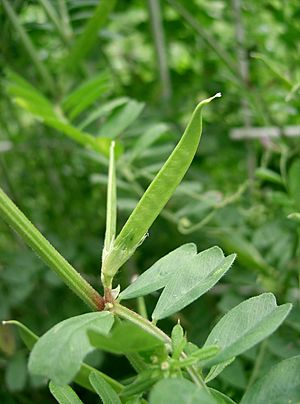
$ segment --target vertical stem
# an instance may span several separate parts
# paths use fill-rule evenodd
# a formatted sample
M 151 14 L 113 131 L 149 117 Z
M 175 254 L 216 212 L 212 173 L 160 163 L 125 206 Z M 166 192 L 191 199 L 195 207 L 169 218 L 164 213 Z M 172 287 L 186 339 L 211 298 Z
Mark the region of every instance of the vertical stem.
M 235 23 L 236 43 L 237 41 L 236 51 L 237 55 L 238 69 L 240 76 L 246 88 L 249 87 L 249 65 L 247 53 L 245 47 L 245 34 L 244 27 L 242 19 L 241 6 L 241 0 L 232 0 Z M 254 190 L 253 189 L 254 174 L 256 162 L 255 153 L 252 144 L 250 140 L 246 140 L 247 160 L 247 167 L 250 189 Z M 245 127 L 248 128 L 252 126 L 251 111 L 249 105 L 248 99 L 244 97 L 241 100 L 241 110 L 243 122 Z
M 154 42 L 157 58 L 158 64 L 158 68 L 160 77 L 162 93 L 162 98 L 166 101 L 170 100 L 172 93 L 170 74 L 169 72 L 166 53 L 165 39 L 164 34 L 160 4 L 160 0 L 148 0 L 148 4 L 151 24 Z
M 263 362 L 264 357 L 267 345 L 267 339 L 266 339 L 261 343 L 258 354 L 255 361 L 254 367 L 248 382 L 247 389 L 253 384 L 257 377 L 260 369 Z
M 141 296 L 137 298 L 138 310 L 139 313 L 142 317 L 147 319 L 148 317 L 145 301 L 144 297 L 142 296 Z
M 0 189 L 0 215 L 17 233 L 21 235 L 24 240 L 40 257 L 45 263 L 59 275 L 69 288 L 91 308 L 96 311 L 104 309 L 104 303 L 103 299 L 98 293 L 59 253 L 17 207 L 7 195 Z
M 114 151 L 115 145 L 115 141 L 111 141 L 109 163 L 108 182 L 107 195 L 106 220 L 106 230 L 105 235 L 104 246 L 102 256 L 102 262 L 105 262 L 105 259 L 112 249 L 115 238 L 116 233 L 117 211 L 117 201 L 116 178 L 115 156 Z M 104 288 L 111 288 L 112 281 L 112 277 L 106 273 L 105 265 L 103 265 L 101 277 Z
M 10 4 L 7 0 L 2 0 L 2 3 L 7 14 L 10 20 L 16 31 L 19 35 L 22 43 L 27 51 L 36 67 L 36 68 L 43 79 L 46 85 L 51 92 L 54 93 L 55 85 L 53 80 L 50 74 L 44 64 L 40 61 L 36 50 L 30 38 L 25 30 L 21 24 L 16 14 Z

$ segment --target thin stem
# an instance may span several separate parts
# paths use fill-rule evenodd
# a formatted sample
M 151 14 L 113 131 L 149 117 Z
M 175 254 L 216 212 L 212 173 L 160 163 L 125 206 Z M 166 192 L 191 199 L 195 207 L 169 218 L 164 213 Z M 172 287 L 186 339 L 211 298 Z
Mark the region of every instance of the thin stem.
M 170 351 L 172 344 L 171 338 L 160 329 L 153 324 L 153 323 L 136 313 L 131 310 L 120 304 L 115 302 L 112 310 L 116 315 L 129 321 L 135 324 L 150 334 L 154 335 L 157 338 L 164 342 L 167 346 Z M 205 388 L 209 394 L 209 390 L 195 367 L 189 365 L 186 369 L 194 383 L 200 387 Z M 185 359 L 186 355 L 183 353 L 181 358 Z
M 144 297 L 142 296 L 141 296 L 137 298 L 138 310 L 139 313 L 142 317 L 147 319 L 148 317 L 147 310 Z
M 22 43 L 29 54 L 38 71 L 43 79 L 46 85 L 51 92 L 54 92 L 55 86 L 54 82 L 50 74 L 44 64 L 40 61 L 36 50 L 30 38 L 25 30 L 21 24 L 15 12 L 7 0 L 3 0 L 2 2 L 5 10 L 10 20 L 16 31 L 20 37 Z
M 116 233 L 117 211 L 117 199 L 116 178 L 115 155 L 114 153 L 115 143 L 113 140 L 110 147 L 109 167 L 108 178 L 107 197 L 106 224 L 106 229 L 104 245 L 102 256 L 102 262 L 105 262 L 105 259 L 112 249 L 115 238 Z M 111 288 L 112 280 L 112 276 L 106 273 L 106 268 L 103 264 L 101 276 L 103 285 L 106 288 Z
M 153 36 L 154 43 L 157 56 L 158 66 L 162 90 L 162 95 L 163 99 L 167 101 L 170 99 L 172 92 L 170 75 L 168 67 L 164 34 L 162 19 L 160 4 L 160 0 L 148 0 L 148 4 L 151 24 Z
M 59 253 L 39 231 L 27 218 L 4 192 L 0 187 L 0 215 L 17 233 L 21 235 L 24 240 L 39 256 L 51 269 L 55 271 L 58 275 L 74 293 L 86 303 L 92 310 L 103 310 L 104 306 L 104 302 L 102 297 L 98 293 Z
M 267 345 L 267 339 L 265 339 L 261 344 L 258 355 L 255 362 L 254 367 L 248 382 L 247 389 L 253 384 L 257 377 L 260 369 L 262 365 L 265 354 L 266 349 Z
M 64 30 L 64 25 L 52 4 L 49 0 L 39 0 L 39 1 L 52 22 L 55 26 L 58 33 L 65 45 L 69 46 L 69 38 L 66 34 Z

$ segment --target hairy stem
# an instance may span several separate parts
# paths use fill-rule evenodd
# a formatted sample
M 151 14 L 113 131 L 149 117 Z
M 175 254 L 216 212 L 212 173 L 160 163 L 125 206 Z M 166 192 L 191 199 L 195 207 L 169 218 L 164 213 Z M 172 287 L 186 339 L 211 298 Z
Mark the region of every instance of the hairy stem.
M 49 267 L 57 273 L 57 274 L 76 295 L 80 298 L 92 309 L 96 311 L 104 309 L 104 300 L 98 293 L 65 259 L 49 242 L 19 209 L 0 187 L 0 215 L 24 240 L 38 255 Z

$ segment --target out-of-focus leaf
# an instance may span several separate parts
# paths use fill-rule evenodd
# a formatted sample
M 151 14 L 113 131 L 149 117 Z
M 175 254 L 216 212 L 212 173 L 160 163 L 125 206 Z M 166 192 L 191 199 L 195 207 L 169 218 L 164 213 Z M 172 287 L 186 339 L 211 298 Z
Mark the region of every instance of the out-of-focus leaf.
M 129 98 L 125 97 L 120 97 L 122 98 L 117 98 L 103 104 L 98 107 L 97 107 L 90 112 L 87 116 L 78 126 L 81 130 L 85 128 L 98 119 L 117 108 L 129 101 Z
M 110 87 L 110 76 L 106 73 L 101 73 L 96 76 L 89 79 L 78 87 L 65 97 L 62 101 L 62 107 L 71 120 L 77 117 L 81 112 L 85 110 L 107 91 Z
M 98 34 L 100 29 L 105 23 L 109 15 L 114 8 L 117 0 L 101 0 L 96 7 L 94 12 L 91 18 L 87 22 L 82 32 L 76 40 L 71 50 L 67 63 L 72 67 L 78 66 L 81 60 L 85 58 L 91 50 L 95 44 L 97 40 Z
M 117 137 L 134 122 L 141 113 L 144 107 L 144 104 L 131 99 L 129 102 L 122 106 L 115 112 L 112 115 L 101 127 L 99 132 L 99 136 L 104 137 L 108 137 L 114 139 Z
M 7 88 L 9 93 L 17 104 L 24 109 L 32 114 L 48 126 L 57 130 L 82 145 L 107 156 L 109 155 L 109 148 L 111 141 L 110 139 L 103 137 L 95 137 L 90 134 L 79 129 L 72 125 L 62 114 L 62 112 L 54 108 L 52 104 L 37 90 L 28 82 L 13 72 L 9 72 Z M 71 110 L 71 113 L 76 113 L 87 105 L 87 101 L 90 100 L 92 95 L 88 94 L 86 101 L 81 93 L 84 91 L 89 91 L 85 88 L 90 86 L 90 82 L 89 84 L 80 88 L 70 95 L 65 101 L 65 106 Z M 121 146 L 116 144 L 116 153 L 117 155 L 121 153 Z M 93 84 L 93 91 L 97 91 L 94 88 L 94 81 Z
M 168 130 L 168 126 L 165 124 L 161 123 L 150 127 L 145 133 L 138 137 L 137 141 L 136 141 L 126 157 L 130 162 L 132 162 L 137 159 L 141 157 L 143 152 L 147 149 L 154 143 Z
M 17 392 L 15 391 L 20 391 L 25 387 L 27 374 L 27 360 L 23 352 L 18 352 L 11 358 L 5 372 L 5 380 L 6 384 L 10 391 Z
M 253 404 L 264 403 L 281 404 L 285 402 L 293 404 L 299 403 L 300 391 L 300 356 L 295 356 L 279 363 L 273 367 L 261 378 L 254 383 L 246 392 L 242 399 L 241 404 Z
M 87 329 L 99 329 L 103 334 L 107 334 L 112 326 L 114 319 L 111 313 L 103 311 L 104 312 L 89 313 L 67 319 L 57 324 L 41 337 L 34 346 L 29 359 L 29 369 L 31 373 L 45 376 L 49 378 L 59 385 L 68 384 L 74 377 L 79 370 L 84 358 L 93 348 L 86 334 Z
M 271 170 L 266 168 L 261 167 L 255 170 L 255 176 L 260 179 L 266 181 L 281 185 L 283 184 L 281 176 L 277 173 Z

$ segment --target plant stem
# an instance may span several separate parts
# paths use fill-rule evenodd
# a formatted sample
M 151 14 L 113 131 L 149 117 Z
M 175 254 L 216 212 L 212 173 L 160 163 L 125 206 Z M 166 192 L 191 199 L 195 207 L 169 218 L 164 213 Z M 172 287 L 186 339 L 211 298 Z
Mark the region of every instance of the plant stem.
M 164 33 L 162 19 L 160 5 L 160 0 L 148 0 L 148 4 L 151 24 L 152 28 L 153 36 L 154 43 L 157 56 L 159 74 L 160 76 L 162 96 L 165 101 L 169 101 L 172 93 L 170 74 L 169 72 L 167 60 Z
M 53 93 L 55 89 L 55 84 L 50 74 L 45 65 L 40 61 L 36 50 L 30 38 L 24 28 L 21 24 L 18 17 L 8 1 L 4 0 L 2 2 L 5 10 L 12 24 L 19 36 L 24 46 L 31 58 L 33 62 L 44 81 L 48 89 Z
M 261 344 L 259 350 L 258 355 L 257 355 L 253 370 L 250 376 L 249 381 L 247 387 L 247 389 L 254 383 L 257 377 L 261 367 L 265 355 L 267 344 L 268 339 L 265 339 Z
M 166 344 L 169 350 L 171 350 L 171 346 L 172 342 L 170 337 L 148 320 L 136 313 L 131 310 L 120 304 L 115 302 L 112 311 L 117 315 L 122 318 L 127 320 L 135 324 L 150 334 L 151 334 L 162 341 Z M 209 390 L 195 367 L 189 365 L 186 369 L 194 383 L 200 387 L 205 388 L 209 394 Z M 185 359 L 186 355 L 183 353 L 181 358 Z
M 104 309 L 104 300 L 92 286 L 81 276 L 49 242 L 19 209 L 0 187 L 0 215 L 17 233 L 21 235 L 24 240 L 39 256 L 50 268 L 54 270 L 70 289 L 92 309 L 96 311 Z

